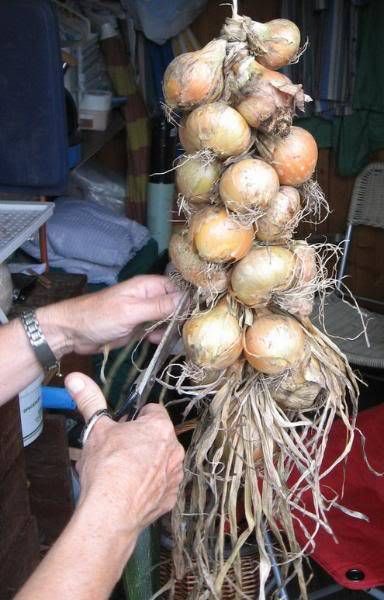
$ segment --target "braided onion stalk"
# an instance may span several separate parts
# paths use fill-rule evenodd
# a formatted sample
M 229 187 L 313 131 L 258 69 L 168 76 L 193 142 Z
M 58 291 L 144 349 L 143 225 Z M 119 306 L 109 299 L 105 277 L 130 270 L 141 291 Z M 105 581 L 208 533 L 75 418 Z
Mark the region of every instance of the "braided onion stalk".
M 345 426 L 345 446 L 329 470 L 346 458 L 353 441 L 358 395 L 357 380 L 339 347 L 310 321 L 315 293 L 325 294 L 333 285 L 334 248 L 311 245 L 294 237 L 300 219 L 321 220 L 329 207 L 314 177 L 318 153 L 316 142 L 310 133 L 292 124 L 297 109 L 304 110 L 307 98 L 300 83 L 294 83 L 276 70 L 300 58 L 300 32 L 294 23 L 279 18 L 263 25 L 237 13 L 235 1 L 232 17 L 226 21 L 220 37 L 201 50 L 176 57 L 165 72 L 164 95 L 169 111 L 179 113 L 179 138 L 185 152 L 175 167 L 180 209 L 185 212 L 185 229 L 173 235 L 169 247 L 173 279 L 191 291 L 190 311 L 182 329 L 183 353 L 171 361 L 164 374 L 164 386 L 180 395 L 178 402 L 185 402 L 184 418 L 193 412 L 194 429 L 186 450 L 185 475 L 172 516 L 172 576 L 167 586 L 176 594 L 179 580 L 190 576 L 196 581 L 190 599 L 221 599 L 224 585 L 230 586 L 236 599 L 244 598 L 241 559 L 245 546 L 256 545 L 259 557 L 260 600 L 265 599 L 265 586 L 271 570 L 271 561 L 265 543 L 265 529 L 271 532 L 284 580 L 296 574 L 303 599 L 308 596 L 302 566 L 302 557 L 314 547 L 318 530 L 331 531 L 326 514 L 329 506 L 320 486 L 326 442 L 335 417 L 340 418 Z M 295 527 L 297 523 L 304 528 L 308 542 L 303 550 L 296 541 Z M 312 495 L 312 507 L 304 508 L 301 499 L 304 493 Z

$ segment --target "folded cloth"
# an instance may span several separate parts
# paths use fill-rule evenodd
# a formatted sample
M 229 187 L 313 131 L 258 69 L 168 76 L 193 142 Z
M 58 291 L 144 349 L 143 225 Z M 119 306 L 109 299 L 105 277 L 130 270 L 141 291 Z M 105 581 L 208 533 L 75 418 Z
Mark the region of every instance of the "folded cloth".
M 55 212 L 47 224 L 47 236 L 48 256 L 51 266 L 59 268 L 69 272 L 86 274 L 90 283 L 101 283 L 112 284 L 116 282 L 118 273 L 149 240 L 150 236 L 147 228 L 125 217 L 116 215 L 112 210 L 97 203 L 68 197 L 62 197 L 55 201 Z M 25 243 L 22 248 L 26 252 L 36 258 L 40 257 L 38 237 L 36 235 L 32 240 Z

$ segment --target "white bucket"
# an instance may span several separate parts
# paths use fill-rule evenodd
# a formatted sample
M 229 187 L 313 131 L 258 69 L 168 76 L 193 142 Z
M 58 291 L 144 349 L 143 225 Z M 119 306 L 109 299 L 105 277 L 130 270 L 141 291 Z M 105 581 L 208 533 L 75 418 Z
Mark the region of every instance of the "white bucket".
M 24 447 L 28 446 L 31 443 L 41 434 L 43 427 L 43 418 L 42 395 L 41 384 L 43 380 L 43 376 L 36 379 L 26 388 L 19 394 L 19 405 L 21 420 L 23 443 Z

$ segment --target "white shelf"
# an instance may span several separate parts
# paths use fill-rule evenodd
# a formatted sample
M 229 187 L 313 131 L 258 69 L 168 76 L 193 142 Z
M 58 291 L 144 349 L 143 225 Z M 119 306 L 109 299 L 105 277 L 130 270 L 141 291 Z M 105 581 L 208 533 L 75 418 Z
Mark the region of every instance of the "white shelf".
M 7 258 L 36 232 L 49 218 L 53 213 L 54 203 L 48 202 L 38 202 L 0 201 L 0 263 L 4 262 Z

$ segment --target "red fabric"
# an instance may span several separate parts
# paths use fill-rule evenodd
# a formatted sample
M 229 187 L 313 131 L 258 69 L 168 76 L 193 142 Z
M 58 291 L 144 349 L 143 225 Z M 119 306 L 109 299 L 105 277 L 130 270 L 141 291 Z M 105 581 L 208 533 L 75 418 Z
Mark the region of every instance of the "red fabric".
M 330 498 L 334 495 L 328 491 L 325 486 L 329 486 L 338 492 L 342 489 L 343 476 L 345 475 L 345 491 L 340 504 L 352 510 L 361 512 L 369 517 L 370 523 L 350 516 L 333 507 L 328 513 L 329 521 L 339 543 L 335 543 L 330 535 L 323 530 L 319 531 L 315 539 L 316 547 L 311 557 L 318 563 L 342 586 L 352 589 L 364 589 L 384 585 L 384 477 L 379 477 L 370 472 L 364 460 L 360 435 L 356 434 L 352 450 L 345 467 L 341 464 L 323 480 L 324 493 Z M 384 472 L 384 404 L 361 412 L 358 417 L 358 426 L 366 437 L 366 452 L 369 462 L 376 471 Z M 345 438 L 345 429 L 341 422 L 336 422 L 330 435 L 325 464 L 329 464 L 343 449 Z M 346 577 L 346 572 L 351 569 L 358 569 L 364 572 L 365 578 L 361 581 L 353 582 Z M 304 545 L 306 541 L 301 529 L 297 526 L 296 535 L 300 544 Z M 305 522 L 310 532 L 314 530 L 313 523 Z M 302 499 L 310 506 L 311 502 L 308 494 Z

